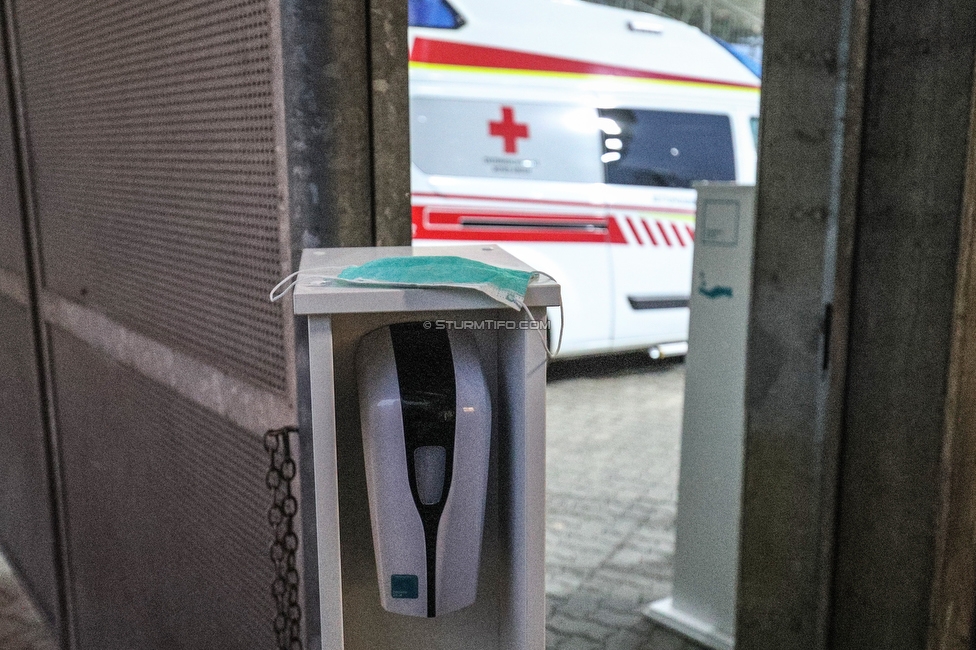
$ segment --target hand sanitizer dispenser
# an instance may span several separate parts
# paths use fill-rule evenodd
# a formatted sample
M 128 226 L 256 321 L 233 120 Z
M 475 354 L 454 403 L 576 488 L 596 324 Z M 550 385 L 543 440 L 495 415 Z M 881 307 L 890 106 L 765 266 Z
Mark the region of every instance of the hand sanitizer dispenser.
M 497 246 L 466 246 L 337 248 L 305 250 L 294 295 L 294 312 L 308 320 L 308 377 L 311 435 L 303 430 L 300 468 L 304 498 L 300 511 L 306 531 L 315 530 L 314 543 L 301 545 L 307 570 L 318 575 L 305 581 L 309 647 L 324 650 L 399 650 L 459 648 L 533 650 L 545 647 L 545 435 L 546 349 L 535 323 L 545 320 L 547 308 L 560 305 L 560 286 L 546 277 L 530 283 L 524 295 L 527 309 L 516 312 L 481 292 L 465 288 L 378 287 L 322 281 L 321 270 L 357 266 L 393 256 L 453 255 L 503 268 L 532 272 L 532 268 Z M 484 323 L 467 330 L 439 330 L 437 323 Z
M 473 337 L 467 331 L 432 329 L 429 321 L 388 325 L 363 336 L 356 358 L 369 505 L 381 604 L 389 612 L 429 618 L 455 611 L 475 603 L 486 498 L 491 430 L 491 407 L 489 393 Z

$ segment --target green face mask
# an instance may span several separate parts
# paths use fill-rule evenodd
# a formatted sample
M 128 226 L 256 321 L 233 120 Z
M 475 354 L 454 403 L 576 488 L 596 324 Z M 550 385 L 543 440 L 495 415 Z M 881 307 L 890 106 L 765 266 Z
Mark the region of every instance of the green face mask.
M 345 268 L 338 275 L 338 280 L 347 283 L 370 286 L 469 288 L 480 291 L 504 305 L 521 310 L 528 284 L 538 274 L 497 267 L 473 260 L 452 256 L 404 256 L 378 259 L 359 266 Z
M 528 284 L 542 274 L 503 268 L 456 256 L 399 256 L 373 260 L 362 265 L 342 268 L 338 276 L 320 275 L 316 271 L 330 270 L 337 267 L 321 267 L 293 273 L 285 278 L 271 291 L 270 300 L 276 302 L 285 296 L 295 285 L 300 274 L 349 284 L 378 287 L 469 288 L 482 292 L 502 304 L 517 310 L 528 312 L 524 299 Z M 557 344 L 556 355 L 561 346 L 562 336 L 562 306 L 560 305 L 560 331 Z M 545 334 L 539 329 L 547 354 L 551 358 Z

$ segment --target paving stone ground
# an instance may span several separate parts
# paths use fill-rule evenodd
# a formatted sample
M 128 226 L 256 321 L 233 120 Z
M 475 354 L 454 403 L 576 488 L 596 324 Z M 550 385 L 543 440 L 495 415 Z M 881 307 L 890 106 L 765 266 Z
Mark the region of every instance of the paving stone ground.
M 547 411 L 547 546 L 546 550 L 547 650 L 699 650 L 698 646 L 651 623 L 639 613 L 644 605 L 670 593 L 684 365 L 678 362 L 652 362 L 642 354 L 555 363 L 550 369 Z M 40 618 L 14 578 L 9 567 L 0 556 L 0 650 L 53 650 L 54 646 Z
M 681 417 L 684 383 L 684 364 L 675 361 L 655 362 L 640 354 L 557 363 L 550 368 L 547 410 L 547 517 L 546 584 L 548 606 L 547 650 L 696 650 L 700 647 L 648 621 L 640 612 L 646 604 L 670 594 L 671 582 Z

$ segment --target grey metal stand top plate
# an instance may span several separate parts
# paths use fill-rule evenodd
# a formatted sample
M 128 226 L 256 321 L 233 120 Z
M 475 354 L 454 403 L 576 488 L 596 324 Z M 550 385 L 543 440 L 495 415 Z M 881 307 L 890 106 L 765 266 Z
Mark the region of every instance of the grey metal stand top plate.
M 478 309 L 493 309 L 501 307 L 500 303 L 476 290 L 460 287 L 456 289 L 382 288 L 330 284 L 321 280 L 321 275 L 335 276 L 345 267 L 360 265 L 375 259 L 400 256 L 458 256 L 504 268 L 532 272 L 536 271 L 496 245 L 475 245 L 469 246 L 391 247 L 336 248 L 332 249 L 307 249 L 303 251 L 298 280 L 294 292 L 294 310 L 296 315 Z M 524 301 L 528 307 L 558 306 L 561 300 L 559 284 L 544 277 L 530 282 Z

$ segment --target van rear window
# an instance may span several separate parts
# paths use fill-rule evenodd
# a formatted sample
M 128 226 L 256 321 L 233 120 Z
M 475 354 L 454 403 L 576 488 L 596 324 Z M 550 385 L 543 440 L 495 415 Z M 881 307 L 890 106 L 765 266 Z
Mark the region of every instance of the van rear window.
M 626 109 L 601 109 L 599 113 L 604 147 L 601 159 L 605 166 L 606 182 L 612 184 L 669 187 L 690 187 L 692 182 L 700 180 L 721 181 L 735 181 L 735 167 L 730 118 L 725 115 Z
M 462 26 L 464 21 L 455 9 L 445 0 L 409 0 L 408 7 L 408 24 L 412 27 L 422 27 L 452 29 L 456 29 Z

